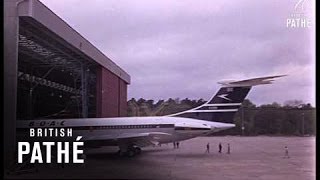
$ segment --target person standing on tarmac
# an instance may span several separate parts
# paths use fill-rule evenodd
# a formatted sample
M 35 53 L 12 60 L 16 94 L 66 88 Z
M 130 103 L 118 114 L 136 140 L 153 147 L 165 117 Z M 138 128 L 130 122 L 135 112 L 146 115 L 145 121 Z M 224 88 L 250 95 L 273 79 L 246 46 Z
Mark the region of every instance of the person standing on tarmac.
M 289 155 L 288 148 L 289 147 L 285 146 L 285 158 L 290 158 Z
M 210 148 L 210 144 L 208 143 L 207 143 L 206 148 L 206 153 L 211 153 L 209 152 Z
M 220 142 L 219 144 L 219 152 L 220 154 L 222 150 L 222 146 Z
M 230 154 L 230 144 L 228 143 L 227 155 L 228 154 Z

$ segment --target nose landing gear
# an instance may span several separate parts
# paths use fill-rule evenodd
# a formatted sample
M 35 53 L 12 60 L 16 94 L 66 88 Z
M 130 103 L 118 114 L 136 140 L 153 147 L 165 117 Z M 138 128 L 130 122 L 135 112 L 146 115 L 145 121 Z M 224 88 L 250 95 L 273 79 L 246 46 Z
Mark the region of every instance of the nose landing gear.
M 132 157 L 141 153 L 141 151 L 142 151 L 140 147 L 136 146 L 128 146 L 127 149 L 122 150 L 121 148 L 118 152 L 118 153 L 119 156 L 124 157 L 122 156 Z

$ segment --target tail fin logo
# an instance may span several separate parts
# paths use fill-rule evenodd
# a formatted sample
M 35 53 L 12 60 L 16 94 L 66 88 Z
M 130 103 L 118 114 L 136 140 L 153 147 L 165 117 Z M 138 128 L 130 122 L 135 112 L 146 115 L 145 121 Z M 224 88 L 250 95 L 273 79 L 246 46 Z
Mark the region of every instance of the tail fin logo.
M 222 94 L 217 96 L 219 97 L 226 100 L 231 101 L 233 101 L 231 99 L 226 97 L 228 94 Z
M 305 7 L 304 5 L 306 1 L 307 0 L 299 0 L 295 5 L 294 9 L 295 9 L 296 12 L 300 10 L 300 11 L 304 11 L 305 10 L 304 6 Z

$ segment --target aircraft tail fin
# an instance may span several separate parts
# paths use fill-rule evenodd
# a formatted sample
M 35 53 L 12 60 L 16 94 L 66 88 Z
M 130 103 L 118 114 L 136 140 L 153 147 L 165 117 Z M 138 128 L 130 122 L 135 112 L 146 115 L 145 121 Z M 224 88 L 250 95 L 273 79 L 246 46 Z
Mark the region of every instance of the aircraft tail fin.
M 233 123 L 234 116 L 240 107 L 245 98 L 253 86 L 267 84 L 272 84 L 275 78 L 281 77 L 287 75 L 281 75 L 277 76 L 272 76 L 257 78 L 250 79 L 238 81 L 225 81 L 217 82 L 223 86 L 219 90 L 210 100 L 198 107 L 185 111 L 173 114 L 168 115 L 166 116 L 184 117 L 212 121 L 216 122 Z

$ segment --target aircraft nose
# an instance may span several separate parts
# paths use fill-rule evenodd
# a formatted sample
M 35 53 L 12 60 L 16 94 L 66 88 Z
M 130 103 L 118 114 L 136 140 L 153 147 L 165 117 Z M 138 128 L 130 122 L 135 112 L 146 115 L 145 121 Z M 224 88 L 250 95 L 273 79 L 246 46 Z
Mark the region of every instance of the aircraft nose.
M 235 124 L 226 124 L 220 129 L 226 130 L 224 129 L 229 129 L 235 127 Z
M 233 128 L 237 125 L 233 124 L 229 124 L 229 127 L 227 128 Z
M 223 130 L 229 129 L 235 127 L 235 124 L 222 124 L 224 125 L 215 126 L 211 125 L 211 127 L 210 131 L 213 132 L 217 132 Z

